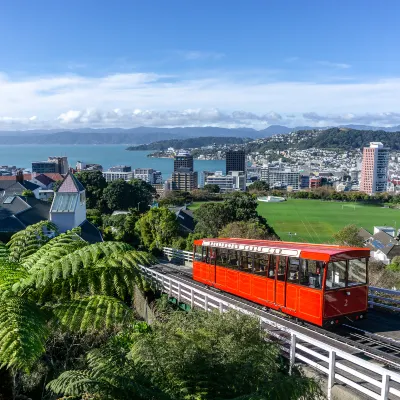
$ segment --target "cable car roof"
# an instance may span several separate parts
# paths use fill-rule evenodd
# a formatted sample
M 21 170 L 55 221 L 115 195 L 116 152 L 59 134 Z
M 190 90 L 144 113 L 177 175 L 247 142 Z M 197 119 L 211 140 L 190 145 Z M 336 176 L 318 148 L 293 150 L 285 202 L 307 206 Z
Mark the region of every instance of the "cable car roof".
M 298 257 L 326 262 L 330 261 L 368 257 L 370 256 L 370 250 L 366 248 L 349 247 L 333 245 L 290 242 L 261 240 L 234 238 L 204 238 L 206 239 L 195 240 L 193 244 L 211 247 L 246 251 L 269 254 L 273 254 L 294 257 Z

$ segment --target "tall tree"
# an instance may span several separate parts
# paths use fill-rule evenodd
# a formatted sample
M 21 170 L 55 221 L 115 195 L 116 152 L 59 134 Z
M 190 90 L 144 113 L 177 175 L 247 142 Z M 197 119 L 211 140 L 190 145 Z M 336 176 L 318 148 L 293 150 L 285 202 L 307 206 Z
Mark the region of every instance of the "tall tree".
M 153 208 L 141 217 L 137 223 L 137 229 L 139 232 L 143 245 L 151 251 L 167 246 L 171 245 L 173 240 L 178 234 L 179 226 L 175 214 L 166 208 L 161 207 L 159 208 Z
M 258 180 L 251 184 L 248 188 L 250 192 L 267 192 L 269 189 L 269 185 L 267 182 Z
M 257 221 L 239 221 L 227 224 L 219 233 L 219 237 L 228 238 L 235 238 L 258 239 L 274 239 L 274 236 L 271 237 L 265 227 Z
M 364 242 L 363 238 L 359 235 L 359 229 L 355 224 L 351 224 L 346 226 L 333 235 L 333 238 L 336 243 L 340 245 L 358 247 L 364 247 Z
M 49 388 L 58 395 L 70 396 L 95 395 L 99 398 L 137 399 L 202 400 L 254 399 L 295 400 L 300 399 L 313 400 L 322 398 L 321 390 L 317 382 L 304 376 L 296 367 L 292 371 L 292 376 L 288 372 L 288 363 L 284 361 L 277 346 L 269 341 L 264 331 L 260 330 L 258 319 L 231 311 L 223 314 L 195 311 L 190 313 L 174 312 L 166 314 L 149 329 L 144 325 L 136 326 L 111 340 L 108 346 L 90 353 L 88 357 L 88 368 L 83 370 L 67 371 L 49 384 Z
M 119 179 L 121 180 L 116 180 L 108 184 L 103 193 L 103 200 L 110 211 L 123 210 L 129 210 L 130 208 L 134 208 L 142 212 L 148 210 L 150 204 L 153 196 L 155 193 L 155 189 L 147 183 L 141 180 L 136 179 L 129 182 Z
M 107 187 L 107 183 L 104 177 L 100 171 L 83 171 L 76 174 L 77 179 L 81 182 L 84 187 L 86 191 L 86 196 L 87 208 L 91 209 L 96 208 L 101 209 L 101 201 L 103 194 L 104 189 Z
M 194 217 L 196 224 L 195 231 L 207 237 L 217 237 L 219 232 L 225 225 L 231 221 L 230 215 L 228 214 L 227 209 L 225 203 L 215 202 L 210 202 L 208 203 L 202 204 L 199 208 L 194 211 Z
M 0 261 L 0 346 L 0 367 L 29 370 L 45 350 L 45 342 L 52 324 L 75 332 L 85 332 L 132 321 L 133 315 L 128 303 L 133 295 L 134 283 L 144 288 L 145 284 L 137 267 L 138 263 L 147 264 L 152 263 L 152 258 L 145 253 L 135 251 L 128 244 L 117 242 L 104 242 L 91 245 L 80 238 L 75 231 L 70 231 L 47 241 L 37 238 L 37 245 L 30 244 L 31 251 L 16 254 L 14 247 L 17 240 L 14 236 L 8 245 L 10 252 L 3 252 Z M 33 242 L 32 232 L 25 232 L 30 242 Z M 17 233 L 19 241 L 24 231 Z M 43 228 L 39 225 L 38 230 Z

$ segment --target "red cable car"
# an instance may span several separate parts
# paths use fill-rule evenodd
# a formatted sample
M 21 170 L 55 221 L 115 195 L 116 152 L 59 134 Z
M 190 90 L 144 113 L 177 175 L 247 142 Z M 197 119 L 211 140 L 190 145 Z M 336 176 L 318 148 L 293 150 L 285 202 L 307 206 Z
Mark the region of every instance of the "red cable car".
M 330 245 L 243 239 L 222 239 L 203 239 L 194 241 L 193 276 L 194 280 L 247 299 L 317 325 L 325 327 L 365 318 L 368 305 L 368 261 L 371 250 L 364 248 L 355 248 Z

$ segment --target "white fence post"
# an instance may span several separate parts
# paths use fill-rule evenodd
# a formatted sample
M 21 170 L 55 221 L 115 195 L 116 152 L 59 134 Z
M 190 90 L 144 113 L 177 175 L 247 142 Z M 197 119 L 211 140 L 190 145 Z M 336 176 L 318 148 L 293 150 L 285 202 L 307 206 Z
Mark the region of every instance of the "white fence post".
M 169 296 L 171 299 L 172 295 L 172 282 L 170 278 L 169 280 Z
M 190 305 L 192 310 L 194 307 L 194 291 L 192 287 L 191 292 L 191 303 Z
M 335 368 L 336 356 L 336 352 L 332 350 L 330 350 L 329 355 L 329 366 L 328 385 L 328 400 L 331 400 L 331 391 L 333 386 L 335 382 Z
M 219 311 L 222 315 L 223 311 L 223 304 L 221 301 L 219 304 Z
M 178 304 L 178 306 L 181 301 L 181 286 L 179 282 L 178 285 L 178 297 L 177 295 Z
M 381 396 L 381 400 L 386 400 L 388 399 L 389 389 L 390 376 L 386 374 L 382 375 L 382 383 Z
M 204 307 L 205 311 L 208 311 L 208 300 L 207 296 L 205 296 L 204 303 Z
M 295 363 L 296 347 L 296 337 L 294 333 L 291 333 L 291 337 L 290 352 L 290 359 L 289 372 L 290 376 L 292 374 L 292 370 Z

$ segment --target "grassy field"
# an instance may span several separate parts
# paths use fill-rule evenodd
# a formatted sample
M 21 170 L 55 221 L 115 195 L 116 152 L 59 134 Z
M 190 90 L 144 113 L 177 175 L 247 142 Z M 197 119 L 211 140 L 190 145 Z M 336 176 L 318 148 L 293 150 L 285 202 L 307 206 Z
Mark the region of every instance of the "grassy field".
M 202 203 L 203 205 L 205 202 L 200 201 L 198 202 L 194 202 L 191 204 L 190 205 L 188 208 L 193 211 L 200 207 Z
M 258 210 L 259 214 L 265 217 L 269 223 L 283 240 L 316 243 L 332 243 L 332 235 L 343 227 L 349 224 L 354 224 L 367 230 L 372 232 L 373 226 L 384 225 L 400 227 L 400 210 L 351 203 L 331 202 L 316 200 L 291 199 L 282 203 L 259 203 Z M 296 233 L 296 235 L 292 235 L 288 233 Z

